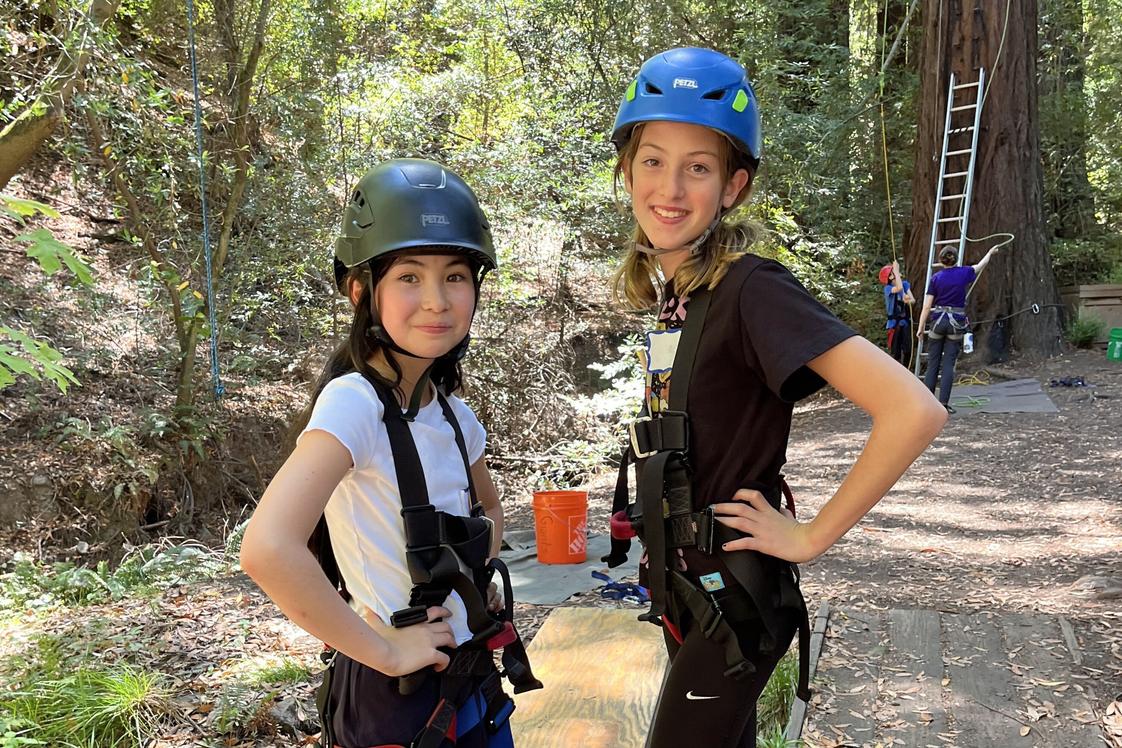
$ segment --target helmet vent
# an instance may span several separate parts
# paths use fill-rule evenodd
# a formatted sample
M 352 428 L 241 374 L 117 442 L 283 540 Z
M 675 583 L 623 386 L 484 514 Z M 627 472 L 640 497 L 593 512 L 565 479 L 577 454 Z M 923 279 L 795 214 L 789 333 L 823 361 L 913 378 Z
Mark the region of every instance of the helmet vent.
M 663 91 L 648 81 L 645 84 L 645 92 L 649 94 L 658 95 L 662 95 Z
M 725 98 L 728 89 L 723 88 L 705 93 L 701 98 L 707 100 L 712 100 L 719 101 Z

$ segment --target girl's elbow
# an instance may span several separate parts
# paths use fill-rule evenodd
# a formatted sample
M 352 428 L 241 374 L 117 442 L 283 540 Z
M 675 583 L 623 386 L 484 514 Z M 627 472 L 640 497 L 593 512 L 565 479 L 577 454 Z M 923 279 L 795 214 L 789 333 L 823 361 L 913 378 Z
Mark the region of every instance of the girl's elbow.
M 239 562 L 242 569 L 249 577 L 255 581 L 260 582 L 262 575 L 275 564 L 273 550 L 270 544 L 259 537 L 258 533 L 253 533 L 247 530 L 239 552 Z
M 929 442 L 935 438 L 942 430 L 949 419 L 949 414 L 945 407 L 933 396 L 924 397 L 923 408 L 919 418 L 921 425 L 921 430 L 928 435 Z

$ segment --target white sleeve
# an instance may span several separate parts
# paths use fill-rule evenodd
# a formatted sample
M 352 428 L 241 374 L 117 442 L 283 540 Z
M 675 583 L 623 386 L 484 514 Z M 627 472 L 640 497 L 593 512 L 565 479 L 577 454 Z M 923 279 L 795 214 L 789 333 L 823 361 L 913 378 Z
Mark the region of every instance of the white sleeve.
M 470 464 L 474 465 L 483 455 L 486 447 L 486 431 L 470 407 L 458 397 L 452 396 L 448 399 L 458 422 L 462 430 Z
M 377 451 L 382 421 L 382 405 L 371 387 L 366 381 L 356 377 L 344 376 L 333 380 L 327 384 L 320 394 L 308 423 L 300 436 L 311 430 L 322 430 L 336 437 L 350 452 L 354 469 L 360 470 L 370 466 Z

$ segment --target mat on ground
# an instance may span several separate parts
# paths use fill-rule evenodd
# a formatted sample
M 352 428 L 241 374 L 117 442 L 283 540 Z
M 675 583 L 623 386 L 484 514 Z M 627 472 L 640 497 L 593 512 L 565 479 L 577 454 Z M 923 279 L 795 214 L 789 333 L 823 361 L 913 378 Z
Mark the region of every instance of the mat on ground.
M 504 534 L 504 548 L 499 556 L 508 566 L 514 591 L 514 599 L 519 602 L 538 605 L 559 604 L 575 593 L 591 590 L 602 585 L 602 581 L 593 577 L 591 572 L 608 568 L 599 559 L 610 551 L 610 538 L 605 535 L 592 535 L 588 537 L 586 562 L 579 564 L 542 564 L 538 562 L 532 533 L 510 531 Z M 643 550 L 635 542 L 628 560 L 624 565 L 611 570 L 611 574 L 616 580 L 638 574 L 638 560 Z
M 1057 406 L 1043 390 L 1039 381 L 1035 379 L 1020 379 L 984 385 L 974 385 L 954 386 L 950 402 L 958 414 L 967 414 L 975 412 L 996 413 L 1051 413 L 1058 412 Z

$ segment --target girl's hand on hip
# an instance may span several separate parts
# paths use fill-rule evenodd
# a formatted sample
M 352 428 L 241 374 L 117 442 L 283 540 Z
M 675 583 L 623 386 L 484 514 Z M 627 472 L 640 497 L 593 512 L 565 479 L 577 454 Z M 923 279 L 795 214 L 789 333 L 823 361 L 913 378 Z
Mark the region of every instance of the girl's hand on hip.
M 390 647 L 391 660 L 376 669 L 390 676 L 404 676 L 432 665 L 438 673 L 449 665 L 450 656 L 437 648 L 444 647 L 454 648 L 456 644 L 451 625 L 444 620 L 451 616 L 451 611 L 443 607 L 434 606 L 427 609 L 427 621 L 402 628 L 396 628 L 387 624 L 372 610 L 365 608 L 362 617 Z
M 799 523 L 786 507 L 776 510 L 758 490 L 740 489 L 734 494 L 732 502 L 720 503 L 713 505 L 717 520 L 729 527 L 746 534 L 743 538 L 728 542 L 723 547 L 725 551 L 753 550 L 789 561 L 799 563 L 815 558 L 820 552 L 811 547 L 805 524 Z

